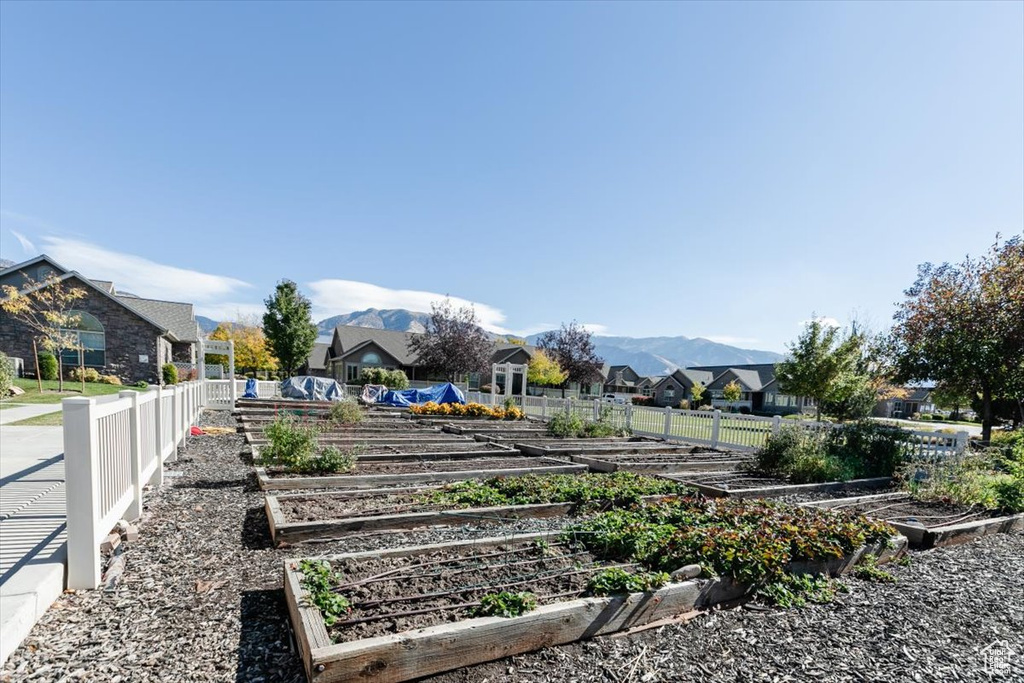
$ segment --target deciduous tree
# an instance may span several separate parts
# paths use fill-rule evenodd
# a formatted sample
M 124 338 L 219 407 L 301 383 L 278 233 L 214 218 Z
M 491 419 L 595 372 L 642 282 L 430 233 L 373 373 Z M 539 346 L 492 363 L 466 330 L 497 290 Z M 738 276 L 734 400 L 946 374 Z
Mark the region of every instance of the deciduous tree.
M 455 309 L 448 297 L 442 301 L 431 303 L 432 312 L 426 332 L 412 336 L 409 343 L 410 352 L 415 354 L 420 364 L 452 381 L 468 373 L 487 371 L 494 349 L 493 342 L 479 325 L 474 307 L 468 306 Z
M 830 398 L 830 393 L 841 386 L 841 380 L 847 386 L 853 383 L 853 376 L 859 374 L 857 365 L 862 358 L 865 341 L 864 337 L 855 324 L 845 336 L 839 328 L 814 317 L 805 326 L 797 341 L 790 345 L 787 359 L 777 364 L 775 368 L 780 390 L 786 394 L 814 398 L 816 403 L 816 419 L 820 420 L 822 404 Z
M 690 390 L 692 398 L 692 407 L 695 408 L 699 407 L 706 393 L 706 386 L 700 382 L 694 382 Z
M 542 349 L 538 349 L 533 355 L 529 363 L 528 370 L 528 383 L 540 386 L 559 386 L 565 382 L 566 376 L 556 361 L 549 357 Z
M 723 397 L 726 401 L 731 402 L 739 401 L 742 394 L 742 389 L 739 383 L 735 379 L 723 387 Z
M 265 333 L 256 318 L 244 318 L 235 322 L 222 322 L 210 335 L 210 339 L 225 341 L 234 341 L 235 357 L 236 368 L 243 371 L 272 371 L 278 368 L 278 362 L 270 348 Z M 214 363 L 226 364 L 229 359 L 225 356 L 219 356 L 209 355 L 208 360 Z
M 77 332 L 72 331 L 80 324 L 80 316 L 72 311 L 76 302 L 84 298 L 87 294 L 84 288 L 70 286 L 67 281 L 52 275 L 38 282 L 26 276 L 25 282 L 20 289 L 9 285 L 2 286 L 3 298 L 0 302 L 0 309 L 35 332 L 40 345 L 57 357 L 59 390 L 63 392 L 63 374 L 61 350 L 79 348 Z
M 961 263 L 926 264 L 919 265 L 917 278 L 898 305 L 886 346 L 898 381 L 932 381 L 980 396 L 980 412 L 983 422 L 983 439 L 990 439 L 994 418 L 993 401 L 999 398 L 1016 403 L 1018 414 L 1024 407 L 1024 238 L 1019 235 L 1001 242 L 997 235 L 995 244 L 980 258 L 966 257 Z
M 571 382 L 585 384 L 600 380 L 600 371 L 603 361 L 596 353 L 591 333 L 575 321 L 568 324 L 563 323 L 560 330 L 546 332 L 539 338 L 538 346 L 555 361 L 566 375 L 566 379 L 562 382 L 563 394 L 566 383 Z
M 302 365 L 308 358 L 313 349 L 317 334 L 317 329 L 311 318 L 311 303 L 298 289 L 296 283 L 287 279 L 279 282 L 273 295 L 265 300 L 267 310 L 263 317 L 263 329 L 273 353 L 287 376 L 292 376 L 294 370 Z

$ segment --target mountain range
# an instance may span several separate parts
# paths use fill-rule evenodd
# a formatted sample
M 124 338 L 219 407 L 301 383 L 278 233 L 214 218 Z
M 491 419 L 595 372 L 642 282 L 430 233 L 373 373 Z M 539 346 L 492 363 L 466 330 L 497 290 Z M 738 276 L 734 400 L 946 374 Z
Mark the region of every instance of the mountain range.
M 707 365 L 732 365 L 775 362 L 782 359 L 782 354 L 769 351 L 744 349 L 699 338 L 689 338 L 684 336 L 635 338 L 622 336 L 595 336 L 593 338 L 598 354 L 612 365 L 628 364 L 641 375 L 654 375 L 667 374 L 678 368 Z M 429 321 L 429 314 L 401 309 L 369 309 L 327 318 L 316 324 L 321 338 L 330 337 L 336 325 L 351 325 L 381 329 L 417 332 L 424 332 Z M 541 335 L 533 335 L 527 338 L 528 343 L 535 344 Z

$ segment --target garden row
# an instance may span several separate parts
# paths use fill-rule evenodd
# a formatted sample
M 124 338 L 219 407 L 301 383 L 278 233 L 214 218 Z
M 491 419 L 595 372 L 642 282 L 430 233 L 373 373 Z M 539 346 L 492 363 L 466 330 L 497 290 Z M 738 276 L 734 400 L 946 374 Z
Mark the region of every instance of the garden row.
M 285 592 L 309 679 L 400 681 L 591 636 L 653 624 L 691 610 L 737 600 L 758 599 L 781 605 L 828 600 L 836 587 L 830 579 L 852 570 L 867 577 L 886 578 L 875 566 L 899 554 L 906 545 L 929 547 L 1024 527 L 1024 516 L 1001 515 L 996 509 L 937 503 L 899 486 L 894 476 L 873 476 L 875 465 L 841 468 L 835 481 L 805 481 L 790 444 L 767 448 L 755 457 L 574 426 L 568 435 L 541 423 L 508 419 L 507 415 L 420 415 L 373 409 L 338 417 L 345 409 L 290 403 L 286 406 L 242 405 L 241 421 L 254 454 L 275 544 L 316 541 L 426 527 L 473 528 L 494 524 L 494 538 L 286 562 Z M 318 472 L 290 465 L 279 451 L 282 440 L 290 448 L 340 451 L 345 457 L 344 471 Z M 551 519 L 553 531 L 526 536 L 501 532 L 521 519 Z M 875 444 L 863 460 L 885 460 L 883 449 Z

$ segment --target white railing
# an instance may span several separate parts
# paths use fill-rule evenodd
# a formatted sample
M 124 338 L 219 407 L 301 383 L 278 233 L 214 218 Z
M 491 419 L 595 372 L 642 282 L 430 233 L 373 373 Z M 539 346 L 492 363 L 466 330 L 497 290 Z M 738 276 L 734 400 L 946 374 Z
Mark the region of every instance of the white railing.
M 63 416 L 68 560 L 67 587 L 71 589 L 96 588 L 100 581 L 100 542 L 121 518 L 137 519 L 142 513 L 143 486 L 162 484 L 164 463 L 176 457 L 178 447 L 185 444 L 191 426 L 197 422 L 204 403 L 205 390 L 202 382 L 189 382 L 166 388 L 156 388 L 145 392 L 123 391 L 115 398 L 103 400 L 81 397 L 63 399 Z
M 232 394 L 232 380 L 218 380 L 208 379 L 205 383 L 208 398 L 207 407 L 211 409 L 233 409 L 235 400 L 245 392 L 246 379 L 234 379 L 234 394 Z M 280 383 L 276 381 L 258 380 L 256 384 L 257 396 L 262 399 L 276 398 L 280 396 Z
M 628 430 L 633 434 L 752 452 L 763 446 L 769 435 L 779 430 L 784 423 L 801 429 L 818 431 L 836 428 L 837 424 L 808 421 L 783 421 L 780 416 L 768 417 L 726 413 L 715 410 L 702 410 L 696 411 L 612 403 L 598 399 L 591 400 L 564 399 L 528 396 L 515 398 L 529 417 L 546 419 L 559 412 L 572 412 L 589 421 L 604 419 L 614 426 Z M 968 433 L 949 434 L 909 431 L 914 457 L 934 458 L 957 454 L 963 451 L 968 441 Z M 469 392 L 466 400 L 490 404 L 492 395 Z M 500 405 L 504 398 L 496 394 L 493 400 Z

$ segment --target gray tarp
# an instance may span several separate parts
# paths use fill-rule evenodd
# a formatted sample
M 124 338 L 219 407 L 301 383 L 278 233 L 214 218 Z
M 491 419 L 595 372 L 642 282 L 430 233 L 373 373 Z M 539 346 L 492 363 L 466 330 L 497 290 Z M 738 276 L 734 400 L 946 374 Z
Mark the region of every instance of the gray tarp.
M 287 398 L 307 400 L 340 401 L 345 399 L 345 391 L 343 386 L 333 379 L 310 376 L 297 376 L 281 381 L 281 396 Z

